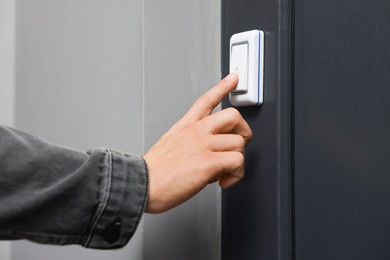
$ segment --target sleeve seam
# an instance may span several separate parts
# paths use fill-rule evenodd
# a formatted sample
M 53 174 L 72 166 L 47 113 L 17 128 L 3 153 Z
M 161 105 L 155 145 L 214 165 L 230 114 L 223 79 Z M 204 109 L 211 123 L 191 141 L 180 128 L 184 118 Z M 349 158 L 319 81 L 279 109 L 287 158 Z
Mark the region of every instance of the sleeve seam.
M 96 216 L 91 226 L 91 228 L 87 238 L 85 242 L 85 245 L 87 248 L 93 236 L 93 234 L 100 219 L 107 206 L 110 195 L 112 179 L 112 156 L 111 151 L 107 150 L 106 148 L 107 162 L 108 160 L 107 179 L 106 185 L 104 193 L 103 201 L 101 205 L 98 209 L 96 213 Z
M 142 160 L 145 172 L 146 172 L 145 177 L 145 185 L 143 199 L 143 203 L 142 208 L 136 218 L 135 225 L 137 227 L 138 227 L 145 212 L 147 204 L 148 196 L 149 185 L 148 170 L 146 162 L 142 156 L 137 156 Z M 135 233 L 137 228 L 136 228 L 129 234 L 128 238 L 125 243 L 127 244 Z

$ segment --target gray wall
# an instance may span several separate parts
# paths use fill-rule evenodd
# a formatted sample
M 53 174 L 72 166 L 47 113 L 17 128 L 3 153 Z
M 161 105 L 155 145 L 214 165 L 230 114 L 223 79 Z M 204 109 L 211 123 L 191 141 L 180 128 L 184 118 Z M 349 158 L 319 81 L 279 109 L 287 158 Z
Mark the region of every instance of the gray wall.
M 68 1 L 38 0 L 24 1 L 18 0 L 16 7 L 16 126 L 44 137 L 54 142 L 84 150 L 97 146 L 106 146 L 142 155 L 187 109 L 200 94 L 214 84 L 220 77 L 220 1 L 164 1 L 122 0 L 108 1 L 98 0 Z M 219 259 L 220 243 L 220 220 L 219 190 L 216 185 L 211 185 L 189 202 L 167 213 L 159 215 L 145 215 L 144 228 L 140 227 L 135 238 L 126 249 L 111 251 L 86 250 L 77 246 L 59 247 L 38 245 L 23 241 L 12 243 L 12 260 L 33 259 L 134 259 Z
M 14 40 L 15 22 L 15 18 L 14 14 L 15 10 L 14 5 L 14 0 L 0 0 L 0 123 L 7 125 L 14 125 L 14 54 L 15 44 Z
M 0 0 L 0 124 L 12 126 L 14 125 L 14 47 L 15 18 L 14 15 L 14 0 Z M 0 260 L 10 260 L 10 242 L 6 241 L 0 241 Z
M 214 84 L 220 77 L 220 0 L 201 0 L 187 1 L 173 0 L 165 1 L 145 1 L 145 108 L 145 149 L 149 148 L 187 109 L 199 95 Z M 165 214 L 153 216 L 149 215 L 145 216 L 144 245 L 144 259 L 148 260 L 165 259 L 191 259 L 214 260 L 219 259 L 220 237 L 219 223 L 220 219 L 219 189 L 213 184 L 187 203 Z
M 29 131 L 44 137 L 50 141 L 84 150 L 98 146 L 106 146 L 138 154 L 143 153 L 143 91 L 142 54 L 143 44 L 142 1 L 110 0 L 73 0 L 69 1 L 55 0 L 37 0 L 25 1 L 16 1 L 16 127 Z M 135 238 L 125 249 L 114 251 L 85 250 L 77 246 L 63 247 L 44 246 L 25 242 L 14 242 L 12 248 L 12 260 L 73 259 L 142 259 L 142 228 Z

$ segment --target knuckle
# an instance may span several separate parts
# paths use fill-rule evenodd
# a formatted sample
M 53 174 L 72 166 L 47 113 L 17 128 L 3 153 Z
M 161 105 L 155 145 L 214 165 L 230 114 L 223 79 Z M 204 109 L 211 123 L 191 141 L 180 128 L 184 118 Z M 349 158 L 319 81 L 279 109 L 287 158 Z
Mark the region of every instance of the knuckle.
M 237 139 L 238 145 L 240 148 L 245 146 L 246 142 L 245 143 L 245 138 L 243 136 L 239 135 L 237 135 Z
M 213 150 L 215 146 L 215 142 L 212 137 L 205 137 L 207 138 L 203 138 L 202 143 L 204 143 L 205 147 L 206 147 L 210 150 Z
M 247 136 L 248 140 L 251 140 L 253 136 L 253 132 L 249 126 L 248 125 L 248 129 Z
M 231 117 L 236 118 L 241 118 L 241 114 L 240 113 L 236 108 L 230 107 L 225 110 L 229 113 L 229 114 Z
M 238 155 L 236 168 L 234 175 L 235 176 L 241 179 L 245 176 L 244 175 L 245 169 L 244 171 L 245 165 L 244 165 L 245 163 L 244 156 L 241 152 L 240 155 Z
M 246 143 L 245 138 L 243 136 L 239 135 L 233 135 L 232 138 L 232 149 L 238 151 L 243 151 L 245 147 Z
M 197 136 L 197 133 L 199 133 L 200 129 L 198 125 L 198 123 L 189 123 L 191 124 L 186 124 L 181 126 L 179 130 L 180 130 L 180 132 L 188 136 L 192 136 L 193 138 Z
M 202 107 L 210 107 L 212 102 L 211 103 L 211 99 L 207 93 L 201 96 L 196 100 L 196 104 Z
M 244 165 L 245 159 L 243 154 L 239 152 L 236 152 L 234 158 L 234 164 L 237 169 L 243 167 Z

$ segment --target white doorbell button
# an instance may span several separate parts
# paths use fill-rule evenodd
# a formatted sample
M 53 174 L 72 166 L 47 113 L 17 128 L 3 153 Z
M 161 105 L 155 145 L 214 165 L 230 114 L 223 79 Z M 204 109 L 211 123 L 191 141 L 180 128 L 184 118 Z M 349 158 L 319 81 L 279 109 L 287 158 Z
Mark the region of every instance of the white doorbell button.
M 237 86 L 229 95 L 229 99 L 232 105 L 237 106 L 242 106 L 261 105 L 263 102 L 263 83 L 264 61 L 264 35 L 263 31 L 257 30 L 252 30 L 250 31 L 238 33 L 233 35 L 230 40 L 230 72 L 236 72 L 239 76 L 239 80 Z
M 249 44 L 246 43 L 242 44 L 234 45 L 232 46 L 231 55 L 231 63 L 230 61 L 231 66 L 230 71 L 233 72 L 237 73 L 239 77 L 239 79 L 238 83 L 236 87 L 232 92 L 237 93 L 243 93 L 247 92 L 248 82 L 247 84 L 248 74 L 248 45 Z

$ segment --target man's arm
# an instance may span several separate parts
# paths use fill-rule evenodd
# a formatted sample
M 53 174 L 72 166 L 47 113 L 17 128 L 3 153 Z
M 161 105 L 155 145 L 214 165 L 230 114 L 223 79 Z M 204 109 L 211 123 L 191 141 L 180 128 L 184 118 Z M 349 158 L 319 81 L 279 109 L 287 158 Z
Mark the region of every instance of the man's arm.
M 244 149 L 252 135 L 250 128 L 237 110 L 230 108 L 211 114 L 215 106 L 236 86 L 238 79 L 237 75 L 231 74 L 198 99 L 185 116 L 174 125 L 143 157 L 145 158 L 103 148 L 84 153 L 49 143 L 44 140 L 11 128 L 0 127 L 0 239 L 27 239 L 41 243 L 60 244 L 80 244 L 86 247 L 105 249 L 124 246 L 132 236 L 136 229 L 143 212 L 157 213 L 165 211 L 182 203 L 194 195 L 209 183 L 219 181 L 221 187 L 228 187 L 239 181 L 244 175 Z
M 87 247 L 104 249 L 121 247 L 126 245 L 136 229 L 144 210 L 147 193 L 147 171 L 142 157 L 130 155 L 104 148 L 92 150 L 85 153 L 52 144 L 44 140 L 18 130 L 4 127 L 0 127 L 0 238 L 9 240 L 14 239 L 26 239 L 40 243 L 57 244 L 79 244 Z

